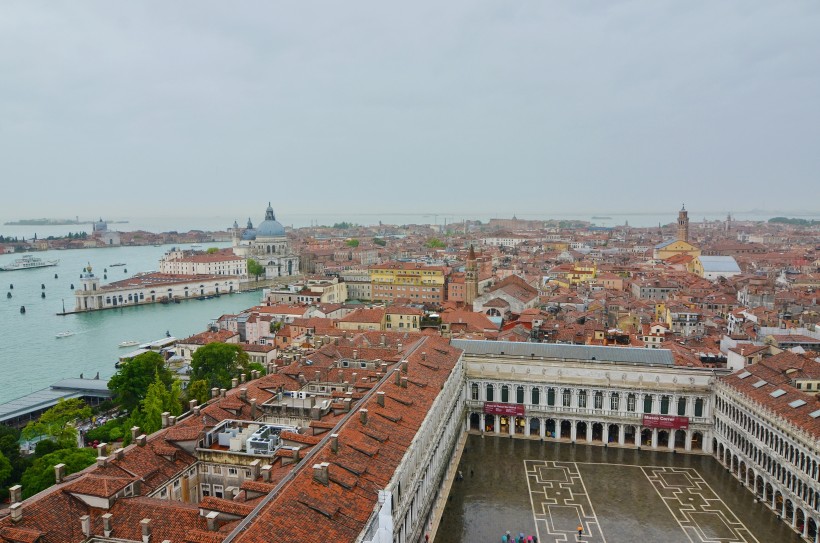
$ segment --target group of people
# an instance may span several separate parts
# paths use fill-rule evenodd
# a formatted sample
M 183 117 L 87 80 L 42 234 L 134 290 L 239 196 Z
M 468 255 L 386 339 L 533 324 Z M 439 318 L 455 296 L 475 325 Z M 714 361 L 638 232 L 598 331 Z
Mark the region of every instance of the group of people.
M 537 543 L 537 536 L 533 535 L 525 536 L 524 533 L 519 533 L 517 538 L 508 531 L 501 538 L 502 543 Z

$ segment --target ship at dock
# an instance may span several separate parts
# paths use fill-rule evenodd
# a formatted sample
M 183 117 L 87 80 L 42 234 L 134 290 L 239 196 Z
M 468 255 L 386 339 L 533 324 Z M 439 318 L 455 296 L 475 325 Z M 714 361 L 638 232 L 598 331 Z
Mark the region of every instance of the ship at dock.
M 28 255 L 25 255 L 20 258 L 5 266 L 0 266 L 0 271 L 11 271 L 27 269 L 57 266 L 59 263 L 59 259 L 51 260 L 45 260 Z

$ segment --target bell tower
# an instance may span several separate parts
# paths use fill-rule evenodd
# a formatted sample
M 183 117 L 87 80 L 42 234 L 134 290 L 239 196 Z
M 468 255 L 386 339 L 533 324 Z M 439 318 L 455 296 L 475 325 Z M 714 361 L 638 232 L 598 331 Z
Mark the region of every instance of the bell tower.
M 474 301 L 478 296 L 478 272 L 477 261 L 473 245 L 471 245 L 468 255 L 465 268 L 465 306 L 471 309 Z
M 681 210 L 679 211 L 677 227 L 677 240 L 689 242 L 689 222 L 688 213 L 685 209 L 685 205 L 683 205 Z

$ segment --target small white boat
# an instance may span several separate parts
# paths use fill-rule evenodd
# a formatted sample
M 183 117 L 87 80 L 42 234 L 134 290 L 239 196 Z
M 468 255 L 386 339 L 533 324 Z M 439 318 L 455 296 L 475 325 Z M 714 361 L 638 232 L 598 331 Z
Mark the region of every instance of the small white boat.
M 123 348 L 135 346 L 140 344 L 140 342 L 135 340 L 130 340 L 119 343 L 118 347 Z
M 69 331 L 66 331 L 60 332 L 55 335 L 56 338 L 63 338 L 68 337 L 74 335 L 73 331 L 67 330 Z

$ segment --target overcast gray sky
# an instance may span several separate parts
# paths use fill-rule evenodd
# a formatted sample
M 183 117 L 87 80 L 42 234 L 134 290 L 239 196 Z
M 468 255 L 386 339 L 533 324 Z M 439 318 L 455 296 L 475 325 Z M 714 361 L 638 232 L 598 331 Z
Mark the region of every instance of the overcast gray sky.
M 0 3 L 0 218 L 56 216 L 236 215 L 259 214 L 257 200 L 272 200 L 279 215 L 339 210 L 518 214 L 580 211 L 676 211 L 682 201 L 695 210 L 817 209 L 820 165 L 820 2 L 658 0 L 613 2 L 485 1 L 183 2 L 41 1 L 25 0 Z

